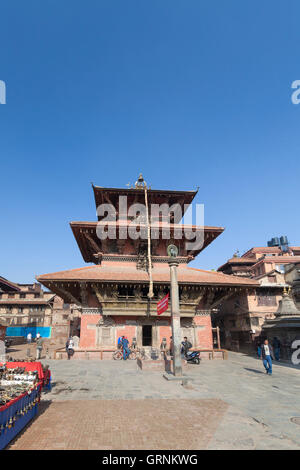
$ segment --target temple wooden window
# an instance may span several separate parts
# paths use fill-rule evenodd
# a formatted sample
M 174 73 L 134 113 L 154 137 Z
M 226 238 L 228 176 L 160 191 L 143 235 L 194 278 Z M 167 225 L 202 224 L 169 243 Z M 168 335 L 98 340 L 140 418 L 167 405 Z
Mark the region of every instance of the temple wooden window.
M 133 286 L 118 286 L 118 296 L 120 297 L 124 297 L 128 298 L 129 297 L 134 297 L 134 290 Z
M 153 290 L 154 298 L 158 299 L 159 298 L 160 290 L 158 287 L 154 287 Z M 163 289 L 162 292 L 163 292 L 163 296 L 167 295 L 166 294 L 165 289 Z
M 181 300 L 182 299 L 183 287 L 179 287 L 179 300 Z M 165 292 L 164 294 L 165 296 L 167 292 Z
M 26 298 L 26 294 L 25 293 L 21 293 L 20 296 L 20 298 L 24 298 L 22 299 Z
M 147 287 L 142 287 L 141 292 L 142 290 L 142 298 L 147 298 L 149 290 L 149 288 Z
M 8 298 L 14 298 L 15 296 L 15 294 L 13 293 L 9 293 L 8 296 Z

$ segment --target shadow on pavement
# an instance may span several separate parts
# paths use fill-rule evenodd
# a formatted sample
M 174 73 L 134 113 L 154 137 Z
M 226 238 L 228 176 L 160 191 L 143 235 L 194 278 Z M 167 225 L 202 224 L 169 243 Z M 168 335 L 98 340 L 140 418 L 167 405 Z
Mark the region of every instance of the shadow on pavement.
M 265 374 L 264 372 L 256 370 L 257 369 L 245 368 L 243 369 L 245 370 L 256 373 L 257 374 Z

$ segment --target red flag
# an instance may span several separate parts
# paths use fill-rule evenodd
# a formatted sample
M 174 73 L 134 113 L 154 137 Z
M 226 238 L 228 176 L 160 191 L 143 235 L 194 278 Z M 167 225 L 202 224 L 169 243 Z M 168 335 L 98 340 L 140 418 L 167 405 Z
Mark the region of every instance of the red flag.
M 162 300 L 157 303 L 157 314 L 160 315 L 165 312 L 168 308 L 169 298 L 169 292 Z

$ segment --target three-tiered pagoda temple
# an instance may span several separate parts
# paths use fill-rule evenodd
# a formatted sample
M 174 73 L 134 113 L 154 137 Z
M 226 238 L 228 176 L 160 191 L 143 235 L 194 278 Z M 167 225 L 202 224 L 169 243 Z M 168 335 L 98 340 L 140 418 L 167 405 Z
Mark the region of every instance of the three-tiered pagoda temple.
M 136 337 L 137 347 L 150 346 L 158 350 L 164 337 L 168 343 L 171 333 L 170 308 L 160 316 L 157 315 L 157 302 L 169 292 L 170 276 L 167 251 L 168 245 L 173 244 L 178 247 L 178 281 L 179 285 L 182 337 L 187 336 L 193 345 L 203 348 L 213 348 L 213 342 L 210 312 L 225 299 L 241 290 L 256 287 L 256 282 L 249 279 L 211 271 L 207 271 L 188 267 L 189 263 L 218 236 L 225 230 L 219 227 L 204 227 L 188 226 L 195 234 L 202 232 L 202 242 L 200 246 L 188 246 L 184 229 L 188 228 L 179 223 L 188 206 L 192 203 L 197 191 L 155 190 L 148 188 L 141 175 L 134 188 L 123 189 L 93 186 L 98 218 L 97 222 L 70 222 L 71 228 L 85 262 L 94 264 L 79 268 L 37 276 L 37 280 L 61 297 L 68 303 L 77 304 L 81 309 L 81 322 L 79 350 L 90 351 L 90 357 L 100 357 L 100 350 L 112 350 L 116 348 L 119 335 L 126 335 L 130 342 Z M 177 207 L 181 210 L 172 212 L 168 224 L 166 220 L 166 212 L 159 212 L 156 218 L 143 215 L 142 210 L 139 217 L 132 216 L 130 211 L 132 206 L 138 204 L 144 206 L 149 207 L 167 205 Z M 99 238 L 99 227 L 111 228 L 112 237 Z M 106 207 L 115 207 L 116 219 L 108 220 Z M 129 229 L 138 226 L 142 235 L 133 237 L 129 235 Z M 80 356 L 79 351 L 75 355 Z

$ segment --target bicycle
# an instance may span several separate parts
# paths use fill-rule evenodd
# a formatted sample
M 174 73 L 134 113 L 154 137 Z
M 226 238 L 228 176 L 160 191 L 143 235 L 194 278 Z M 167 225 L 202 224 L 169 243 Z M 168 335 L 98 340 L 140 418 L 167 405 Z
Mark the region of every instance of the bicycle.
M 116 350 L 113 355 L 113 359 L 116 360 L 122 360 L 123 358 L 123 348 L 119 348 L 121 349 Z M 137 355 L 136 351 L 129 349 L 129 353 L 127 359 L 131 360 L 135 360 Z

